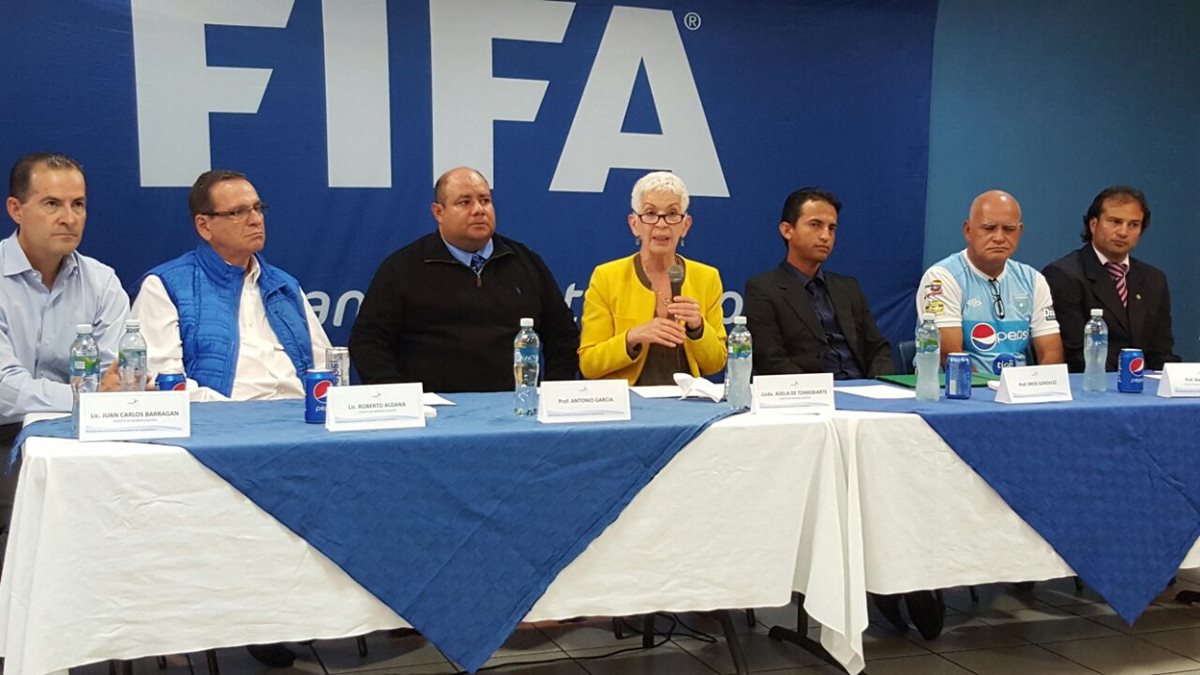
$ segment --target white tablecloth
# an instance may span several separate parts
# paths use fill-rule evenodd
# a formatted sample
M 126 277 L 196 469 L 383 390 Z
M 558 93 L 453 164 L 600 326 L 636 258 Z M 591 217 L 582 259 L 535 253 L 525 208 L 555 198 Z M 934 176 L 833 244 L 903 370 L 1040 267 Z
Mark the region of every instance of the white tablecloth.
M 6 673 L 45 673 L 92 662 L 255 643 L 350 636 L 406 624 L 337 567 L 178 447 L 131 443 L 91 443 L 33 437 L 26 444 L 0 595 L 0 648 Z M 867 622 L 860 561 L 851 555 L 857 545 L 846 541 L 846 477 L 832 421 L 815 417 L 770 420 L 743 415 L 714 424 L 678 454 L 597 540 L 558 577 L 527 617 L 531 620 L 647 612 L 783 605 L 795 589 L 807 594 L 809 613 L 826 626 L 822 642 L 853 669 L 861 666 L 861 632 Z

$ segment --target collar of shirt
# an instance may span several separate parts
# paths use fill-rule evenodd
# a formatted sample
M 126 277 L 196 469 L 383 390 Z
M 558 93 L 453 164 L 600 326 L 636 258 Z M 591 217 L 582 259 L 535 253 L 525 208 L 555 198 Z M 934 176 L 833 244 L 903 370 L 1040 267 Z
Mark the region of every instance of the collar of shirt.
M 453 257 L 465 266 L 470 267 L 470 261 L 474 255 L 481 255 L 485 260 L 490 259 L 494 251 L 494 243 L 491 237 L 480 251 L 473 252 L 469 252 L 454 246 L 448 242 L 443 237 L 443 241 Z
M 15 230 L 12 235 L 0 242 L 0 274 L 6 277 L 15 276 L 34 271 L 28 259 L 17 238 Z M 67 279 L 78 266 L 77 253 L 73 252 L 63 258 L 58 277 Z
M 1122 265 L 1127 269 L 1129 268 L 1129 256 L 1127 253 L 1122 260 L 1110 260 L 1093 245 L 1092 248 L 1098 259 L 1102 267 L 1111 262 L 1116 262 Z
M 803 286 L 807 286 L 810 281 L 815 278 L 820 280 L 825 285 L 825 279 L 823 273 L 823 267 L 819 267 L 814 275 L 810 277 L 789 262 L 785 259 L 782 264 L 784 268 L 790 271 L 798 277 L 801 281 Z
M 1006 260 L 1004 268 L 999 275 L 994 278 L 986 274 L 974 265 L 964 249 L 963 254 L 963 258 L 968 268 L 977 275 L 986 280 L 990 280 L 999 281 L 1003 279 L 1007 273 L 1009 263 L 1011 259 Z

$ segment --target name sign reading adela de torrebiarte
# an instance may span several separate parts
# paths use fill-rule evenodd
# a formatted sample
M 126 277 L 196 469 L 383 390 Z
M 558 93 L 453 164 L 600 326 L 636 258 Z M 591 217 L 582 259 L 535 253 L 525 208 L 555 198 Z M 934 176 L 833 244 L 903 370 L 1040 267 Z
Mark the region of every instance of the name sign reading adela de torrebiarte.
M 809 374 L 771 375 L 756 376 L 753 381 L 752 412 L 756 414 L 810 414 L 834 411 L 833 375 L 829 373 L 813 373 Z
M 421 427 L 426 426 L 423 398 L 423 383 L 400 383 L 395 384 L 347 386 L 330 387 L 327 394 L 326 429 L 330 432 Z
M 1163 368 L 1157 391 L 1157 397 L 1200 397 L 1200 363 L 1166 363 Z
M 572 381 L 553 381 L 543 382 L 540 388 L 537 416 L 538 421 L 544 423 L 567 423 L 613 421 L 626 421 L 631 419 L 629 388 L 626 380 L 608 380 Z
M 79 441 L 141 440 L 190 437 L 190 402 L 188 391 L 164 391 L 160 392 L 116 392 L 88 393 L 80 395 Z
M 1013 366 L 1002 369 L 1000 383 L 995 400 L 1002 403 L 1016 404 L 1072 401 L 1072 396 L 1066 364 L 1055 364 L 1019 367 Z

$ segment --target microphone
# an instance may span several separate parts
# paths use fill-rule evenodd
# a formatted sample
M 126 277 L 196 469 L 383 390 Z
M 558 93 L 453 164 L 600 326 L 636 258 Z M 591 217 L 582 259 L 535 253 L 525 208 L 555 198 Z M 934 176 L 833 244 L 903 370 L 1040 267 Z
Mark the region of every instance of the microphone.
M 669 267 L 667 274 L 671 287 L 672 302 L 675 297 L 681 295 L 681 289 L 684 278 L 684 269 L 681 264 L 675 263 Z

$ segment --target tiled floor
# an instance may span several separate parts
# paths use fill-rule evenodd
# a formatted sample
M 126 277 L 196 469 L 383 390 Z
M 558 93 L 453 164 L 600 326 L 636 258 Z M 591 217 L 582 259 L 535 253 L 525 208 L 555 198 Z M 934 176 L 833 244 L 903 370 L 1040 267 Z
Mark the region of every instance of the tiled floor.
M 948 590 L 946 631 L 935 641 L 924 641 L 914 631 L 898 637 L 876 614 L 866 636 L 867 673 L 874 675 L 1067 675 L 1097 673 L 1116 675 L 1200 674 L 1200 609 L 1172 603 L 1176 590 L 1200 590 L 1200 571 L 1181 573 L 1178 584 L 1164 593 L 1133 627 L 1127 626 L 1092 591 L 1077 592 L 1071 579 L 1039 583 L 1030 591 L 1019 591 L 1011 583 L 979 587 L 979 603 L 972 602 L 966 588 Z M 639 649 L 640 637 L 629 632 L 623 640 L 614 637 L 609 619 L 522 626 L 488 664 L 496 673 L 527 673 L 537 675 L 703 675 L 735 672 L 718 625 L 707 616 L 684 614 L 682 625 L 660 617 L 656 630 L 674 634 L 652 650 Z M 380 632 L 368 636 L 369 656 L 359 658 L 353 639 L 319 641 L 309 646 L 293 645 L 300 655 L 293 670 L 264 669 L 241 649 L 219 650 L 221 669 L 226 675 L 265 675 L 362 673 L 366 675 L 405 675 L 455 673 L 454 667 L 420 637 L 397 638 Z M 739 612 L 734 617 L 751 671 L 779 675 L 833 675 L 839 672 L 796 646 L 771 640 L 766 633 L 769 625 L 794 623 L 795 607 L 758 609 L 758 626 L 750 627 Z M 172 656 L 167 671 L 159 671 L 151 658 L 134 662 L 135 675 L 207 673 L 203 654 L 186 656 Z M 107 675 L 107 666 L 97 665 L 72 670 L 73 675 Z

